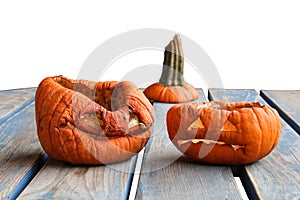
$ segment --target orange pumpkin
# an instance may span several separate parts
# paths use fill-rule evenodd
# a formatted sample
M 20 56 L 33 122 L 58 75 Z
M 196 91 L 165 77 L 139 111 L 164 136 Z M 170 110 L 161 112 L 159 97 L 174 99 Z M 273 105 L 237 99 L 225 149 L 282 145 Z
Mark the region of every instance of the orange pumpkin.
M 275 147 L 278 142 L 280 136 L 281 126 L 279 115 L 275 110 L 268 106 L 263 105 L 258 102 L 221 102 L 214 101 L 206 103 L 202 102 L 176 105 L 170 108 L 167 114 L 167 126 L 170 140 L 177 148 L 187 156 L 195 160 L 213 164 L 227 164 L 232 165 L 247 164 L 255 162 L 269 154 Z
M 185 82 L 183 77 L 184 59 L 181 41 L 179 35 L 175 35 L 172 41 L 165 47 L 163 68 L 161 77 L 159 83 L 155 83 L 151 85 L 145 89 L 144 93 L 149 100 L 152 101 L 170 103 L 187 102 L 199 98 L 199 94 L 195 88 L 191 85 Z
M 151 133 L 151 126 L 154 120 L 154 111 L 152 106 L 148 100 L 141 91 L 136 86 L 129 82 L 95 82 L 83 80 L 72 80 L 62 76 L 46 77 L 39 85 L 36 92 L 35 99 L 37 133 L 41 144 L 47 154 L 56 159 L 65 161 L 76 164 L 104 164 L 123 161 L 131 157 L 140 151 L 146 145 Z

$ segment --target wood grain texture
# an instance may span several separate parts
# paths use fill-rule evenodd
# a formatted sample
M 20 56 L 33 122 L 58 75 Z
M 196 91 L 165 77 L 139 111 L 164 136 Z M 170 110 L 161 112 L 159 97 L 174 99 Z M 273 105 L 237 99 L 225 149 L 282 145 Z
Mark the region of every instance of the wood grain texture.
M 8 112 L 14 108 L 17 108 L 28 100 L 34 97 L 36 89 L 37 88 L 26 88 L 22 89 L 6 90 L 0 91 L 0 116 Z
M 208 165 L 195 162 L 186 157 L 180 152 L 177 150 L 168 137 L 166 122 L 166 114 L 168 110 L 173 104 L 154 103 L 156 118 L 153 128 L 153 134 L 149 143 L 147 144 L 142 165 L 139 184 L 137 190 L 136 199 L 220 199 L 241 199 L 230 168 L 231 167 Z M 205 101 L 203 93 L 198 101 Z
M 10 117 L 12 116 L 29 104 L 34 101 L 34 97 L 36 89 L 37 88 L 26 88 L 24 89 L 20 89 L 10 90 L 0 91 L 0 124 L 1 124 Z
M 247 193 L 250 198 L 269 199 L 300 199 L 300 151 L 299 153 L 300 145 L 300 136 L 286 124 L 285 121 L 281 120 L 282 128 L 280 139 L 278 144 L 274 150 L 266 157 L 255 163 L 244 167 L 244 171 L 241 175 L 241 179 L 244 184 Z M 266 105 L 266 103 L 258 94 L 255 90 L 235 90 L 209 89 L 209 96 L 212 100 L 227 101 L 258 101 Z
M 261 95 L 265 100 L 268 104 L 277 109 L 277 110 L 283 119 L 299 134 L 300 134 L 300 90 L 261 90 Z
M 38 162 L 42 154 L 42 150 L 37 138 L 35 128 L 34 103 L 31 103 L 16 114 L 5 121 L 0 127 L 0 172 L 0 199 L 8 198 L 12 198 L 16 197 L 18 190 L 22 189 L 23 186 L 19 184 L 26 184 L 26 180 L 24 180 L 24 177 L 29 178 L 28 173 L 35 173 L 31 170 L 36 167 L 36 163 Z
M 123 199 L 127 199 L 129 187 L 131 183 L 131 177 L 132 173 L 130 173 L 132 166 L 131 165 L 135 158 L 132 159 L 121 163 L 104 166 L 105 165 L 89 166 L 77 166 L 50 159 L 40 172 L 32 181 L 19 197 L 18 199 L 117 199 L 115 200 Z

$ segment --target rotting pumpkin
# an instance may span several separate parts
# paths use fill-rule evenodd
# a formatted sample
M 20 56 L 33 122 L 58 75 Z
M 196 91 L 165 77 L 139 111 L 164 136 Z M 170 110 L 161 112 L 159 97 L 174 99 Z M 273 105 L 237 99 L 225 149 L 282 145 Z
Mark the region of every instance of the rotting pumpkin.
M 75 164 L 105 164 L 124 161 L 139 152 L 146 145 L 151 133 L 151 129 L 154 119 L 154 110 L 148 99 L 144 95 L 140 89 L 130 82 L 125 81 L 121 82 L 112 81 L 102 82 L 95 82 L 84 80 L 73 80 L 62 76 L 46 77 L 38 86 L 35 97 L 36 121 L 38 137 L 43 148 L 48 155 L 56 159 L 66 161 Z
M 144 93 L 148 99 L 152 102 L 177 103 L 191 101 L 199 98 L 199 94 L 193 86 L 188 83 L 184 81 L 183 73 L 184 69 L 184 58 L 182 46 L 180 37 L 177 33 L 174 37 L 165 48 L 164 57 L 163 68 L 161 76 L 159 82 L 153 84 L 147 87 L 144 91 Z
M 169 137 L 173 144 L 183 153 L 194 160 L 212 164 L 219 164 L 234 165 L 249 164 L 258 161 L 270 153 L 274 149 L 278 142 L 280 136 L 281 124 L 279 116 L 276 110 L 268 106 L 263 105 L 258 102 L 223 102 L 214 101 L 210 102 L 196 102 L 176 105 L 170 108 L 167 114 L 167 125 Z

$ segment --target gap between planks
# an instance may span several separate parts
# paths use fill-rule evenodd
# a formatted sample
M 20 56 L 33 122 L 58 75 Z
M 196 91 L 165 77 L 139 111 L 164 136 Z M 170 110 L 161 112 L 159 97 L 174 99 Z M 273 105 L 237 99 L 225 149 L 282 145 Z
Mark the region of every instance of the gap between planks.
M 127 199 L 131 200 L 134 200 L 137 192 L 138 184 L 140 177 L 142 165 L 145 149 L 145 147 L 138 153 L 137 158 L 136 164 L 132 181 L 130 189 L 129 198 Z

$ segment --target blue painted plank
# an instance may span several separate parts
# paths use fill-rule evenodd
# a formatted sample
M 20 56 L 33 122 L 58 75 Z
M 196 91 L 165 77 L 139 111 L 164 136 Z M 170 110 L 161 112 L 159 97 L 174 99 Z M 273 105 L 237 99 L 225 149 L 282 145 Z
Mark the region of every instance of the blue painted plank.
M 136 195 L 136 199 L 218 199 L 241 199 L 230 167 L 224 166 L 218 166 L 201 164 L 193 161 L 185 156 L 175 148 L 168 137 L 166 122 L 166 114 L 169 108 L 175 104 L 154 103 L 155 113 L 156 119 L 153 128 L 153 134 L 149 143 L 147 144 L 141 169 L 139 182 Z M 200 97 L 197 101 L 206 101 L 203 93 L 201 90 Z
M 20 89 L 10 90 L 0 91 L 0 125 L 6 121 L 8 119 L 23 109 L 27 106 L 34 101 L 34 97 L 36 89 L 37 88 L 23 88 L 25 89 Z
M 265 100 L 268 104 L 277 109 L 278 112 L 285 121 L 299 134 L 300 134 L 300 90 L 261 90 L 261 95 Z
M 32 102 L 2 123 L 0 127 L 0 172 L 0 199 L 13 199 L 17 197 L 39 170 L 45 162 L 45 155 L 42 150 L 37 137 L 35 127 L 34 103 Z
M 256 163 L 242 167 L 241 179 L 248 195 L 252 199 L 300 199 L 300 150 L 300 137 L 291 127 L 286 124 L 284 120 L 281 120 L 282 128 L 280 139 L 278 144 L 274 150 L 266 157 Z M 213 89 L 209 89 L 209 96 L 211 100 L 228 101 L 238 102 L 241 101 L 258 101 L 264 104 L 267 104 L 258 94 L 255 90 L 235 90 Z
M 80 165 L 74 165 L 52 159 L 50 159 L 20 195 L 17 199 L 43 199 L 47 200 L 58 199 L 122 199 L 128 199 L 129 190 L 131 183 L 136 156 L 126 161 L 119 163 L 107 165 L 88 166 Z

